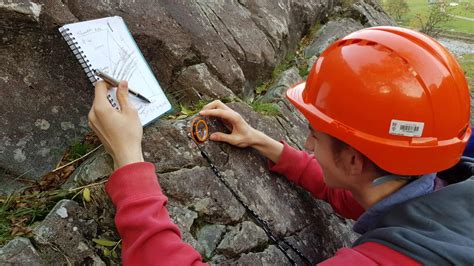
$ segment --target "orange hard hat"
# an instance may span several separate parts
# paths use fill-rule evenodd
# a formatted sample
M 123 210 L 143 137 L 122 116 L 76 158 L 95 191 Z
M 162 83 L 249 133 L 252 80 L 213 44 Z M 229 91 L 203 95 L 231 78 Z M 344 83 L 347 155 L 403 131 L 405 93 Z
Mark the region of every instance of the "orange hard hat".
M 372 27 L 355 32 L 335 42 L 322 53 L 312 68 L 306 82 L 295 85 L 287 91 L 287 97 L 305 116 L 316 130 L 326 133 L 343 141 L 359 151 L 384 170 L 394 174 L 405 175 L 420 175 L 439 171 L 449 168 L 458 162 L 471 133 L 469 125 L 470 107 L 470 95 L 468 86 L 462 70 L 452 54 L 435 40 L 416 31 L 395 27 Z

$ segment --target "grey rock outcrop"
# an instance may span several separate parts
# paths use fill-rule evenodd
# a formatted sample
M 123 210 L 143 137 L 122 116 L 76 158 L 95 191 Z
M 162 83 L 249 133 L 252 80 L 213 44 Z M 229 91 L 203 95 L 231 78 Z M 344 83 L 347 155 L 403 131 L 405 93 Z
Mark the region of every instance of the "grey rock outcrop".
M 278 80 L 274 85 L 269 88 L 265 94 L 261 99 L 262 102 L 269 102 L 280 99 L 284 97 L 283 93 L 290 87 L 298 82 L 302 81 L 304 79 L 300 76 L 298 68 L 292 67 L 283 72 Z
M 323 26 L 321 28 L 316 34 L 316 38 L 305 48 L 304 52 L 306 58 L 310 58 L 314 56 L 319 56 L 330 44 L 344 36 L 350 33 L 361 29 L 365 27 L 358 22 L 353 19 L 349 18 L 344 18 L 339 20 L 334 21 L 330 21 Z
M 225 86 L 209 72 L 208 67 L 203 63 L 194 65 L 184 68 L 181 72 L 175 83 L 176 87 L 184 88 L 184 91 L 180 92 L 181 100 L 188 102 L 195 102 L 204 98 L 205 100 L 213 99 L 236 98 L 235 94 L 230 89 Z
M 0 167 L 6 169 L 13 175 L 34 179 L 49 171 L 59 161 L 62 151 L 78 137 L 89 131 L 87 124 L 87 115 L 92 99 L 92 88 L 82 70 L 64 41 L 60 37 L 57 28 L 66 23 L 116 15 L 123 17 L 148 62 L 157 75 L 159 81 L 170 97 L 184 101 L 193 101 L 198 97 L 218 97 L 251 95 L 255 84 L 269 77 L 272 69 L 285 56 L 286 52 L 295 48 L 299 40 L 310 26 L 326 15 L 333 6 L 333 1 L 321 0 L 235 1 L 193 1 L 145 0 L 129 1 L 113 0 L 109 1 L 73 0 L 65 2 L 57 0 L 34 1 L 30 0 L 13 0 L 0 2 L 0 59 L 3 63 L 0 67 L 0 106 L 2 130 L 0 134 Z
M 377 1 L 358 1 L 352 5 L 352 16 L 359 20 L 366 26 L 395 26 L 396 22 L 388 15 L 383 10 L 380 5 Z
M 42 223 L 33 230 L 34 237 L 33 238 L 45 264 L 65 264 L 73 262 L 92 261 L 100 263 L 101 259 L 96 253 L 91 244 L 91 239 L 97 236 L 97 225 L 95 221 L 83 215 L 83 209 L 79 206 L 77 202 L 69 200 L 62 200 L 55 206 Z
M 17 237 L 6 245 L 0 249 L 0 265 L 41 265 L 41 258 L 29 239 L 20 237 Z
M 229 191 L 225 189 L 223 184 L 218 181 L 214 176 L 213 172 L 207 167 L 195 167 L 195 168 L 179 170 L 171 173 L 164 173 L 160 175 L 160 183 L 166 195 L 174 199 L 178 200 L 191 207 L 202 215 L 204 215 L 207 222 L 216 223 L 231 223 L 241 220 L 244 213 L 244 209 L 235 199 Z
M 240 224 L 236 226 L 231 228 L 230 230 L 224 237 L 217 248 L 218 251 L 223 254 L 233 256 L 237 255 L 241 253 L 246 253 L 263 245 L 268 241 L 265 231 L 254 223 L 249 221 L 245 221 Z
M 0 24 L 2 32 L 0 42 L 0 59 L 2 63 L 0 67 L 0 122 L 2 129 L 0 133 L 0 167 L 7 170 L 16 176 L 31 177 L 36 177 L 50 170 L 59 160 L 63 149 L 73 141 L 76 137 L 84 134 L 89 130 L 87 126 L 87 118 L 88 106 L 92 100 L 91 87 L 83 77 L 82 69 L 73 59 L 65 43 L 54 30 L 44 30 L 40 23 L 43 9 L 41 4 L 28 1 L 2 1 L 0 5 Z

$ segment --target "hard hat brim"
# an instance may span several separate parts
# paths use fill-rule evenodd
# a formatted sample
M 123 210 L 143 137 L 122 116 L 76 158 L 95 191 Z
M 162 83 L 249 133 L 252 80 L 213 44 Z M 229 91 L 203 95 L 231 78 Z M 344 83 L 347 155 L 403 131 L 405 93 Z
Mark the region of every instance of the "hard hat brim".
M 307 119 L 312 126 L 316 129 L 323 131 L 326 131 L 321 127 L 324 127 L 324 124 L 333 122 L 333 119 L 326 115 L 315 107 L 313 104 L 304 102 L 303 93 L 307 82 L 302 82 L 296 84 L 292 87 L 287 90 L 286 95 L 289 100 Z M 317 123 L 325 121 L 325 123 Z M 318 120 L 324 120 L 322 121 L 316 121 Z

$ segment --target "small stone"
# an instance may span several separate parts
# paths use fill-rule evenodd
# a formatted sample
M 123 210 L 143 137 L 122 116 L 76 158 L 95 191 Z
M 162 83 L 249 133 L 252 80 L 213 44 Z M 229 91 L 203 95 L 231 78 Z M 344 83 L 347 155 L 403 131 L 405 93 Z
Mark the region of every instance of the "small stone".
M 285 256 L 276 246 L 271 245 L 262 252 L 256 253 L 252 253 L 244 254 L 236 261 L 232 262 L 232 265 L 291 265 L 287 258 Z M 222 264 L 226 264 L 225 262 Z
M 212 202 L 213 202 L 211 198 L 203 198 L 196 202 L 193 207 L 194 207 L 195 210 L 199 212 L 209 212 L 210 208 L 211 205 L 212 207 Z
M 50 124 L 47 120 L 43 119 L 37 119 L 35 122 L 35 126 L 41 129 L 42 130 L 46 130 L 50 128 Z
M 77 249 L 82 252 L 89 250 L 89 247 L 83 242 L 79 242 Z
M 226 229 L 225 225 L 205 225 L 197 234 L 197 238 L 200 243 L 201 243 L 205 250 L 205 256 L 209 258 L 210 257 L 211 257 L 221 238 Z
M 68 217 L 68 213 L 66 208 L 62 207 L 60 207 L 60 208 L 56 210 L 56 214 L 60 216 L 62 218 L 66 218 Z
M 42 263 L 41 259 L 38 253 L 28 238 L 17 237 L 6 244 L 4 247 L 0 248 L 0 265 L 41 265 Z
M 183 230 L 190 231 L 191 227 L 198 216 L 197 212 L 192 211 L 187 208 L 172 201 L 170 201 L 167 206 L 167 208 L 169 212 L 171 217 L 181 230 Z
M 54 106 L 51 108 L 51 112 L 55 114 L 59 113 L 59 106 Z
M 75 129 L 75 125 L 71 122 L 61 122 L 60 125 L 63 131 L 64 130 Z
M 215 255 L 214 257 L 213 255 L 211 262 L 210 260 L 210 264 L 211 266 L 218 265 L 224 265 L 221 263 L 225 261 L 229 259 L 228 258 L 222 255 Z
M 256 225 L 254 222 L 245 221 L 240 224 L 234 227 L 226 234 L 221 242 L 217 248 L 217 251 L 225 255 L 234 256 L 238 254 L 247 252 L 252 250 L 267 243 L 268 238 L 264 230 Z
M 23 150 L 19 148 L 14 150 L 14 157 L 15 161 L 20 162 L 22 162 L 26 160 L 26 156 Z
M 113 159 L 107 154 L 105 150 L 101 148 L 96 152 L 92 155 L 74 171 L 69 180 L 73 180 L 76 184 L 80 185 L 84 185 L 93 183 L 102 178 L 109 175 L 113 172 Z

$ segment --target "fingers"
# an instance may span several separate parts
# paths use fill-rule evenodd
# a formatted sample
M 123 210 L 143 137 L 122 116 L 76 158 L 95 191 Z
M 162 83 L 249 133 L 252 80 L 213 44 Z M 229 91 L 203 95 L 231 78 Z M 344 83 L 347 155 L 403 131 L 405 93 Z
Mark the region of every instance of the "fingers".
M 91 110 L 88 115 L 88 124 L 89 128 L 91 128 L 101 140 L 102 143 L 101 135 L 102 135 L 99 129 L 98 130 L 98 126 L 100 126 L 100 123 L 94 111 L 92 110 Z
M 104 147 L 109 154 L 113 155 L 114 154 L 110 152 L 111 150 L 109 145 L 106 139 L 101 130 L 99 130 L 100 126 L 100 124 L 97 124 L 98 122 L 97 118 L 93 110 L 92 109 L 89 113 L 88 118 L 88 126 L 93 130 L 100 141 L 104 146 Z
M 121 80 L 117 89 L 117 98 L 120 106 L 122 110 L 128 110 L 130 107 L 128 95 L 128 82 L 123 80 L 122 81 Z
M 104 109 L 108 107 L 111 107 L 109 102 L 107 98 L 108 86 L 105 81 L 99 81 L 96 83 L 95 90 L 95 95 L 93 103 L 94 108 Z
M 215 132 L 210 135 L 210 140 L 214 141 L 225 142 L 226 142 L 233 145 L 234 144 L 234 140 L 232 135 L 219 132 Z
M 204 110 L 199 113 L 202 115 L 207 116 L 211 116 L 219 118 L 226 120 L 232 124 L 236 124 L 238 121 L 239 115 L 232 110 L 212 109 L 208 110 Z
M 94 123 L 96 122 L 96 117 L 93 109 L 91 109 L 88 115 L 88 124 L 91 129 L 93 124 Z
M 218 109 L 229 110 L 233 110 L 219 100 L 216 100 L 204 106 L 202 110 Z

